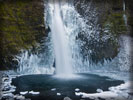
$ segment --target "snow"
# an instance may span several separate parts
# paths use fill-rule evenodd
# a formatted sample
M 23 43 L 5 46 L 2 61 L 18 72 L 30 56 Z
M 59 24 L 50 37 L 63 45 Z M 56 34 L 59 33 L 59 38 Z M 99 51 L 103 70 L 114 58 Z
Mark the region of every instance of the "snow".
M 77 96 L 81 96 L 83 98 L 88 98 L 92 99 L 93 98 L 95 100 L 99 100 L 99 98 L 101 98 L 107 100 L 133 100 L 133 96 L 129 95 L 132 94 L 133 94 L 133 79 L 131 82 L 130 78 L 130 74 L 129 73 L 119 72 L 120 73 L 116 72 L 106 72 L 106 71 L 104 72 L 99 71 L 95 72 L 95 73 L 96 74 L 102 76 L 106 76 L 110 77 L 114 79 L 120 80 L 124 80 L 125 82 L 124 84 L 120 84 L 120 85 L 114 87 L 110 87 L 109 90 L 110 91 L 104 91 L 100 89 L 97 89 L 97 93 L 91 93 L 93 94 L 87 93 L 85 93 L 78 88 L 75 89 L 75 95 Z M 3 91 L 2 97 L 3 96 L 8 96 L 12 97 L 13 95 L 12 92 L 14 92 L 16 88 L 17 87 L 11 86 L 12 78 L 14 78 L 14 76 L 9 76 L 9 79 L 5 78 L 6 79 L 3 79 L 3 83 L 3 87 L 7 87 L 6 86 L 10 87 L 10 90 L 8 91 Z M 26 91 L 23 91 L 25 92 L 20 92 L 20 95 L 18 95 L 14 95 L 15 98 L 23 98 L 24 100 L 23 96 L 20 96 L 23 95 L 24 95 L 28 93 L 33 94 L 40 94 L 40 92 L 28 91 L 30 92 Z M 56 88 L 52 88 L 51 91 L 56 91 Z M 62 93 L 57 93 L 57 96 L 60 96 L 61 94 Z M 94 75 L 94 73 L 94 72 L 90 72 L 93 73 Z M 6 81 L 4 81 L 4 80 L 8 80 Z
M 78 88 L 75 89 L 76 93 L 77 92 L 81 90 Z
M 95 90 L 99 93 L 104 92 L 102 91 L 104 90 L 100 89 Z
M 132 86 L 131 85 L 133 82 L 133 81 L 127 81 L 129 82 L 125 82 L 125 83 L 115 87 L 111 87 L 110 86 L 109 91 L 104 91 L 100 89 L 96 89 L 98 90 L 96 91 L 100 93 L 89 93 L 79 92 L 75 92 L 75 95 L 78 96 L 82 96 L 82 98 L 87 98 L 91 99 L 98 100 L 98 98 L 101 98 L 106 100 L 133 100 L 133 99 L 130 99 L 133 97 L 128 94 L 129 93 L 133 93 L 133 88 L 131 88 Z
M 82 98 L 86 98 L 95 99 L 100 97 L 105 99 L 105 97 L 110 97 L 108 96 L 117 97 L 118 95 L 109 91 L 105 91 L 107 92 L 98 93 L 88 94 L 83 92 L 75 93 L 77 96 L 82 96 Z
M 7 80 L 8 82 L 9 78 L 10 77 L 4 77 L 3 79 L 2 77 L 2 82 L 5 82 Z
M 24 95 L 28 93 L 28 91 L 24 91 L 26 92 L 20 92 L 21 95 Z
M 56 91 L 56 88 L 52 88 L 51 91 Z
M 10 96 L 8 97 L 13 97 L 13 94 L 11 93 L 3 93 L 2 95 L 3 97 Z
M 11 76 L 7 76 L 2 78 L 3 88 L 4 91 L 2 91 L 3 96 L 9 96 L 7 95 L 12 96 L 12 92 L 14 92 L 16 88 L 16 87 L 11 85 L 12 81 L 12 77 Z M 6 81 L 5 82 L 5 80 L 6 80 Z
M 20 92 L 21 95 L 25 95 L 29 93 L 30 94 L 36 95 L 41 93 L 39 92 L 30 91 L 26 91 L 24 92 Z
M 36 95 L 41 93 L 39 92 L 29 91 L 29 94 L 33 94 Z
M 57 96 L 60 96 L 61 94 L 62 93 L 57 93 Z
M 16 95 L 13 97 L 19 100 L 25 100 L 25 97 L 21 95 Z

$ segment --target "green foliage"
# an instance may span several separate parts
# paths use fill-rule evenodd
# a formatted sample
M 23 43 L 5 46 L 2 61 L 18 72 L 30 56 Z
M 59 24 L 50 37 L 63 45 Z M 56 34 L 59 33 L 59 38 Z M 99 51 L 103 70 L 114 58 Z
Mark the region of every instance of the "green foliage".
M 25 49 L 29 49 L 33 47 L 37 47 L 37 44 L 40 42 L 41 38 L 39 41 L 38 37 L 42 37 L 44 35 L 44 31 L 42 27 L 40 26 L 44 25 L 43 11 L 44 9 L 43 5 L 40 4 L 44 2 L 41 0 L 6 0 L 1 2 L 0 3 L 0 52 L 1 52 L 0 56 L 2 60 L 0 64 L 3 63 L 2 61 L 11 62 L 8 60 L 11 60 L 12 56 L 20 52 L 20 50 Z
M 114 12 L 116 13 L 113 12 L 109 15 L 108 15 L 103 25 L 104 28 L 109 30 L 109 32 L 115 35 L 124 34 L 128 32 L 126 32 L 127 30 L 127 26 L 125 24 L 123 17 L 123 12 Z

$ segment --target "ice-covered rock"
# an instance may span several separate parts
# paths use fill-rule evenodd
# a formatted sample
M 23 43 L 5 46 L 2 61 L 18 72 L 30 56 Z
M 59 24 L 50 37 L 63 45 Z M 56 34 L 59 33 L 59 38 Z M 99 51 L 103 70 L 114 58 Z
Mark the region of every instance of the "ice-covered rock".
M 104 92 L 102 91 L 104 90 L 100 89 L 95 90 L 99 93 Z
M 18 100 L 25 100 L 25 97 L 21 95 L 15 95 L 14 98 L 16 98 Z
M 56 88 L 52 88 L 51 91 L 56 91 Z
M 24 91 L 26 92 L 20 92 L 21 95 L 24 95 L 28 93 L 28 91 Z
M 57 93 L 57 96 L 60 96 L 61 94 L 62 93 Z
M 75 95 L 78 96 L 82 96 L 82 98 L 86 98 L 98 100 L 96 99 L 101 98 L 107 100 L 111 100 L 109 99 L 114 100 L 133 100 L 131 95 L 130 96 L 128 92 L 132 92 L 131 86 L 132 82 L 132 81 L 129 82 L 125 82 L 125 83 L 118 86 L 112 87 L 109 88 L 109 91 L 104 91 L 100 89 L 97 89 L 97 92 L 99 93 L 89 93 L 79 92 L 75 92 Z
M 29 91 L 29 95 L 30 94 L 36 95 L 41 93 L 39 92 Z
M 76 93 L 77 92 L 81 90 L 78 88 L 75 89 Z

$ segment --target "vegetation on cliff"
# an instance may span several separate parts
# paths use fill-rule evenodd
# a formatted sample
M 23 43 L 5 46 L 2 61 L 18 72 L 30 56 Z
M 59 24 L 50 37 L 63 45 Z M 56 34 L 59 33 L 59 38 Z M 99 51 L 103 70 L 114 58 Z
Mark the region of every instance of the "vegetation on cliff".
M 4 0 L 0 2 L 0 67 L 11 67 L 13 63 L 13 56 L 19 53 L 22 49 L 26 49 L 37 48 L 37 45 L 38 47 L 41 40 L 41 39 L 44 35 L 44 16 L 42 12 L 44 12 L 43 0 Z
M 99 37 L 98 39 L 96 38 L 89 37 L 89 39 L 86 39 L 85 34 L 87 34 L 87 32 L 83 34 L 79 35 L 78 39 L 82 41 L 86 41 L 86 45 L 85 43 L 82 47 L 81 52 L 83 55 L 83 57 L 89 57 L 85 55 L 89 55 L 90 58 L 88 59 L 92 59 L 92 62 L 97 63 L 100 61 L 100 62 L 104 62 L 104 59 L 108 59 L 109 60 L 117 56 L 117 55 L 119 51 L 119 46 L 118 37 L 122 34 L 128 34 L 127 30 L 128 28 L 125 24 L 125 22 L 123 16 L 125 12 L 123 10 L 123 0 L 85 0 L 78 0 L 80 1 L 73 0 L 75 1 L 74 4 L 76 9 L 81 16 L 85 19 L 86 19 L 88 25 L 91 25 L 96 31 L 92 34 L 95 34 L 94 37 Z M 92 52 L 90 56 L 88 53 L 88 52 L 90 49 L 93 53 Z M 126 11 L 127 17 L 128 15 Z M 90 38 L 90 42 L 89 40 Z

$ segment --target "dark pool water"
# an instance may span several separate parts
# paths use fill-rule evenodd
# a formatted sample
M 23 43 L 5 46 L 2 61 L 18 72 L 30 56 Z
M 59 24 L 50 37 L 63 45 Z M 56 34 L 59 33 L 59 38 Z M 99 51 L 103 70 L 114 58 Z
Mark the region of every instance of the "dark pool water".
M 33 100 L 63 100 L 65 96 L 66 97 L 70 97 L 73 100 L 81 100 L 81 96 L 76 96 L 75 94 L 75 90 L 76 88 L 80 89 L 81 92 L 92 93 L 96 93 L 97 88 L 98 89 L 101 89 L 105 91 L 107 91 L 109 87 L 114 86 L 120 85 L 120 84 L 124 83 L 124 81 L 111 79 L 107 77 L 100 76 L 92 74 L 77 74 L 78 77 L 68 79 L 64 78 L 66 79 L 61 78 L 57 78 L 52 75 L 31 75 L 21 76 L 16 78 L 12 80 L 12 85 L 16 86 L 16 92 L 15 90 L 14 94 L 19 94 L 20 92 L 27 91 L 32 91 L 39 92 L 41 93 L 36 95 L 30 94 L 26 94 L 25 97 L 27 98 L 31 98 Z M 54 88 L 56 88 L 56 90 L 54 91 L 50 90 Z M 60 97 L 59 95 L 58 97 L 57 93 L 61 93 Z M 91 99 L 87 99 L 85 100 L 89 100 Z

